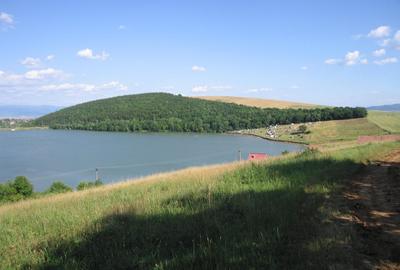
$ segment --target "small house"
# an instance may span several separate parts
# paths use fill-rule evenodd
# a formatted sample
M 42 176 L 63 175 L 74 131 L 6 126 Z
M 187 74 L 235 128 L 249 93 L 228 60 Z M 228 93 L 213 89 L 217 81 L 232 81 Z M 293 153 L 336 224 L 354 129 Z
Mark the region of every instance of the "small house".
M 248 158 L 248 160 L 262 160 L 268 158 L 268 155 L 264 153 L 249 153 Z

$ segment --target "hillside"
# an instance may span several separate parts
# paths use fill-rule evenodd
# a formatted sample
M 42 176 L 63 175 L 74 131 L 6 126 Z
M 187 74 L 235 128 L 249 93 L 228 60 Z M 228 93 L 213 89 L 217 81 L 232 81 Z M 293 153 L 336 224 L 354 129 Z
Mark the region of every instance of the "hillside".
M 372 111 L 368 111 L 368 115 L 367 119 L 372 122 L 379 126 L 381 128 L 391 133 L 400 133 L 400 112 L 392 112 Z
M 365 145 L 338 151 L 322 153 L 308 151 L 301 154 L 284 156 L 257 163 L 246 162 L 191 169 L 148 177 L 140 181 L 131 181 L 80 192 L 75 192 L 7 205 L 0 205 L 0 269 L 194 269 L 295 269 L 325 269 L 325 265 L 334 265 L 341 269 L 349 269 L 357 258 L 348 252 L 352 239 L 360 246 L 349 221 L 337 222 L 338 216 L 351 212 L 343 208 L 343 203 L 335 201 L 340 193 L 340 186 L 367 166 L 360 165 L 369 159 L 377 159 L 399 147 L 399 143 Z
M 400 112 L 400 104 L 392 104 L 388 105 L 373 106 L 366 108 L 369 110 L 383 111 L 390 112 Z
M 266 99 L 256 98 L 245 97 L 223 96 L 199 96 L 195 98 L 207 100 L 216 101 L 239 104 L 247 106 L 253 106 L 263 108 L 269 108 L 290 109 L 288 108 L 297 109 L 302 108 L 306 109 L 322 107 L 318 105 L 302 103 L 285 101 L 277 100 Z
M 96 130 L 107 131 L 163 131 L 186 132 L 224 132 L 233 130 L 264 127 L 271 124 L 294 123 L 309 121 L 322 121 L 327 120 L 366 117 L 366 110 L 362 108 L 328 108 L 306 109 L 275 109 L 271 108 L 265 109 L 215 101 L 210 101 L 164 93 L 142 94 L 123 96 L 89 102 L 66 108 L 54 113 L 39 118 L 33 122 L 35 125 L 48 126 L 52 128 Z

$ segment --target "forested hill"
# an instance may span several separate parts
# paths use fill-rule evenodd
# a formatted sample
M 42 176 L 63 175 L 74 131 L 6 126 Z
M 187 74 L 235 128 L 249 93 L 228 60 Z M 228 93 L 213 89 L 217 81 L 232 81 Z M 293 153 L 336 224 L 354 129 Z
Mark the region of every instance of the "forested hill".
M 55 129 L 77 129 L 107 131 L 163 131 L 186 132 L 223 132 L 233 130 L 264 127 L 268 125 L 343 119 L 366 117 L 367 111 L 363 108 L 329 108 L 307 109 L 277 109 L 269 108 L 265 109 L 221 102 L 204 100 L 165 93 L 149 93 L 123 96 L 89 102 L 66 108 L 34 120 L 34 125 L 48 126 Z

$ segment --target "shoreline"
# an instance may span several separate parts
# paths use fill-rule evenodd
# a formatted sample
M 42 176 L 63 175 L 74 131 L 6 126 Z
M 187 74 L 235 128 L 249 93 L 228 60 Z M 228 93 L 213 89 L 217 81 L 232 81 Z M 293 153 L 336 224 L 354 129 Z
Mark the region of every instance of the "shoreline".
M 287 140 L 274 139 L 270 138 L 255 134 L 243 132 L 237 131 L 231 131 L 226 133 L 229 134 L 240 135 L 251 136 L 259 138 L 270 141 L 275 142 L 289 143 L 292 144 L 301 145 L 309 147 L 310 145 L 309 143 L 303 142 L 295 142 Z

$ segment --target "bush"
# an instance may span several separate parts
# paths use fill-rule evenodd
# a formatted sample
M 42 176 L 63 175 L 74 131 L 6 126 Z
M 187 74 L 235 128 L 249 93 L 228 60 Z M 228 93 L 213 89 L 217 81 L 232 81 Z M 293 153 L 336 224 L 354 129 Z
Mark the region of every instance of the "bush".
M 49 193 L 60 193 L 71 192 L 72 190 L 72 188 L 65 184 L 59 181 L 55 181 L 49 188 L 46 192 Z
M 3 202 L 12 201 L 16 201 L 29 197 L 33 195 L 33 186 L 25 176 L 19 176 L 12 180 L 11 180 L 3 184 L 0 184 L 0 201 Z
M 84 190 L 86 189 L 95 187 L 103 185 L 103 184 L 101 180 L 97 180 L 93 182 L 87 181 L 88 182 L 84 181 L 83 181 L 78 184 L 77 188 L 78 192 L 80 190 Z
M 17 176 L 13 182 L 12 184 L 15 189 L 17 192 L 17 194 L 19 194 L 23 196 L 24 197 L 28 197 L 32 195 L 33 193 L 33 186 L 25 176 Z
M 301 133 L 306 133 L 307 129 L 307 126 L 303 124 L 304 125 L 300 125 L 298 128 L 298 132 Z

